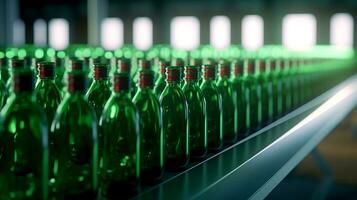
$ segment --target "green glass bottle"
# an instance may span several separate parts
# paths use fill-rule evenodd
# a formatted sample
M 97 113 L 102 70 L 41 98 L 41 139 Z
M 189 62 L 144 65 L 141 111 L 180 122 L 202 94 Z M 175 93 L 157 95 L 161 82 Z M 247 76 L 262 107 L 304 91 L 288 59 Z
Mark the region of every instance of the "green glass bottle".
M 266 79 L 267 70 L 265 61 L 261 59 L 257 59 L 255 65 L 256 69 L 254 74 L 256 82 L 258 89 L 258 99 L 259 99 L 258 103 L 259 123 L 259 127 L 261 127 L 270 121 L 269 115 L 270 97 L 273 96 L 271 95 L 269 85 L 267 77 Z
M 246 108 L 245 89 L 245 83 L 243 77 L 244 65 L 243 60 L 237 60 L 232 62 L 233 73 L 234 75 L 232 82 L 233 88 L 233 92 L 235 107 L 235 130 L 238 134 L 238 138 L 242 138 L 247 136 Z
M 293 84 L 294 84 L 292 75 L 291 75 L 293 68 L 293 62 L 291 59 L 287 59 L 285 62 L 285 66 L 283 71 L 283 76 L 285 84 L 286 96 L 286 112 L 290 112 L 292 110 L 293 106 Z
M 8 63 L 6 58 L 0 58 L 0 111 L 5 104 L 9 94 L 8 95 L 8 91 L 6 87 L 6 83 L 9 78 L 9 76 Z
M 100 117 L 104 108 L 104 106 L 111 94 L 110 88 L 109 77 L 108 79 L 109 68 L 107 64 L 100 64 L 98 63 L 93 65 L 93 78 L 94 80 L 91 85 L 86 94 L 86 99 L 87 97 L 89 104 L 94 108 L 96 115 L 98 121 Z
M 128 73 L 130 79 L 132 76 L 132 69 L 131 64 L 129 59 L 122 58 L 118 58 L 117 61 L 117 72 Z M 137 87 L 135 82 L 134 81 L 130 81 L 130 95 L 132 99 L 136 93 L 138 88 Z
M 160 97 L 161 113 L 162 123 L 162 127 L 163 133 L 165 137 L 165 150 L 166 154 L 165 159 L 165 165 L 166 169 L 171 170 L 177 170 L 182 169 L 188 165 L 190 153 L 189 150 L 189 139 L 190 135 L 189 133 L 190 129 L 189 123 L 187 102 L 184 94 L 180 87 L 180 67 L 171 66 L 167 68 L 166 76 L 167 76 L 166 80 L 167 84 Z
M 64 77 L 65 71 L 65 59 L 63 58 L 56 57 L 55 60 L 55 82 L 57 86 L 60 91 L 65 87 Z
M 201 158 L 205 156 L 208 150 L 207 137 L 205 127 L 205 113 L 206 103 L 201 90 L 198 83 L 199 79 L 199 67 L 195 66 L 185 66 L 185 83 L 182 89 L 187 101 L 188 107 L 188 117 L 190 121 L 190 135 L 189 139 L 190 149 L 190 156 L 193 158 Z
M 24 69 L 26 65 L 26 64 L 25 60 L 21 59 L 19 59 L 16 57 L 15 57 L 10 60 L 11 62 L 10 67 L 11 65 L 11 69 L 10 78 L 9 77 L 6 83 L 6 87 L 8 91 L 9 95 L 10 94 L 12 93 L 12 89 L 13 79 L 12 77 L 13 73 L 20 69 Z
M 46 115 L 48 123 L 50 124 L 53 120 L 57 108 L 61 101 L 61 95 L 59 90 L 56 84 L 55 83 L 55 63 L 51 62 L 42 62 L 38 64 L 38 67 L 39 77 L 36 86 L 36 100 L 38 104 L 42 107 Z
M 145 70 L 152 71 L 152 69 L 151 65 L 149 61 L 143 58 L 141 58 L 137 60 L 137 66 L 135 70 L 134 69 L 134 74 L 133 81 L 137 83 L 140 81 L 140 72 L 143 71 L 147 71 Z M 155 75 L 153 72 L 154 79 L 155 81 Z
M 222 104 L 222 100 L 215 82 L 217 73 L 216 74 L 216 69 L 215 65 L 203 65 L 203 75 L 204 79 L 200 87 L 206 102 L 206 106 L 205 108 L 206 112 L 205 121 L 206 131 L 208 143 L 208 149 L 212 151 L 216 151 L 221 149 L 223 145 L 223 121 Z
M 235 131 L 234 116 L 235 107 L 232 84 L 230 79 L 231 77 L 231 67 L 228 62 L 222 61 L 218 64 L 219 72 L 219 77 L 217 83 L 217 88 L 222 99 L 223 124 L 224 129 L 223 138 L 224 141 L 230 143 L 234 143 L 237 139 L 237 132 Z
M 272 79 L 273 79 L 272 85 L 273 89 L 273 112 L 274 118 L 278 118 L 282 113 L 282 83 L 279 75 L 280 71 L 280 65 L 279 60 L 273 59 L 275 60 L 271 60 Z
M 202 71 L 202 59 L 196 58 L 190 58 L 189 61 L 189 66 L 196 66 L 198 69 L 198 85 L 202 85 L 201 84 L 203 80 Z
M 272 65 L 274 64 L 271 59 L 266 59 L 265 64 L 265 68 L 264 79 L 266 83 L 265 87 L 267 92 L 266 96 L 268 96 L 268 104 L 267 103 L 268 109 L 268 117 L 267 122 L 269 123 L 273 121 L 274 119 L 274 96 L 273 77 L 273 72 Z M 266 111 L 267 110 L 263 111 L 263 119 L 266 119 Z
M 71 57 L 73 58 L 68 58 L 69 65 L 68 66 L 65 70 L 65 72 L 69 72 L 76 71 L 83 72 L 84 64 L 83 60 L 79 60 L 76 58 L 75 58 Z M 67 90 L 68 86 L 67 88 L 68 82 L 67 84 L 68 78 L 68 73 L 64 73 L 62 81 L 63 84 L 67 86 L 63 87 L 62 86 L 61 93 L 62 98 L 64 98 L 65 95 L 66 97 Z
M 164 137 L 161 129 L 160 108 L 159 102 L 156 96 L 153 91 L 154 79 L 152 71 L 148 70 L 141 70 L 139 77 L 139 88 L 136 94 L 133 99 L 133 103 L 137 106 L 139 117 L 140 141 L 140 159 L 141 181 L 145 183 L 152 183 L 158 181 L 162 177 L 164 168 Z
M 67 73 L 67 91 L 66 95 L 59 106 L 51 126 L 50 143 L 50 156 L 53 168 L 51 168 L 53 175 L 50 181 L 53 186 L 52 191 L 55 197 L 61 199 L 96 199 L 96 195 L 98 183 L 97 177 L 98 169 L 98 152 L 97 123 L 94 111 L 85 97 L 86 84 L 87 78 L 83 72 L 75 71 Z
M 279 61 L 280 65 L 280 72 L 278 75 L 279 78 L 281 82 L 282 88 L 281 98 L 282 100 L 282 114 L 286 114 L 289 110 L 290 98 L 289 94 L 290 88 L 290 81 L 288 76 L 287 78 L 287 74 L 289 70 L 289 64 L 287 59 L 283 59 Z
M 1 58 L 0 59 L 0 80 L 1 80 L 5 83 L 7 82 L 10 77 L 9 66 L 8 59 L 5 57 Z
M 154 91 L 158 98 L 159 98 L 166 85 L 166 70 L 167 64 L 164 60 L 160 60 L 159 62 L 158 60 L 159 70 L 159 76 L 155 83 Z
M 22 69 L 14 72 L 12 76 L 13 82 L 13 92 L 1 112 L 0 148 L 0 199 L 48 199 L 48 185 L 49 153 L 48 140 L 47 123 L 43 112 L 40 106 L 36 103 L 34 93 L 34 81 L 33 72 L 29 69 Z
M 115 72 L 113 75 L 113 91 L 109 99 L 106 103 L 99 124 L 103 137 L 102 160 L 100 172 L 101 188 L 101 195 L 105 197 L 113 199 L 118 198 L 128 198 L 137 193 L 138 182 L 140 175 L 140 148 L 139 125 L 139 119 L 135 105 L 132 103 L 130 95 L 130 81 L 128 73 L 119 73 Z
M 180 72 L 180 87 L 183 87 L 184 83 L 185 83 L 184 78 L 184 69 L 185 63 L 183 59 L 181 58 L 174 58 L 176 57 L 172 58 L 171 62 L 171 66 L 175 66 L 179 68 Z
M 298 70 L 298 61 L 297 59 L 293 59 L 291 65 L 292 63 L 289 76 L 291 77 L 292 81 L 291 95 L 292 101 L 292 108 L 294 109 L 298 107 L 299 103 L 300 96 L 299 95 L 299 87 Z
M 259 128 L 260 123 L 259 118 L 260 120 L 259 103 L 259 97 L 260 87 L 256 82 L 254 75 L 257 68 L 255 68 L 254 63 L 254 61 L 250 59 L 246 59 L 244 62 L 244 75 L 245 89 L 244 87 L 245 92 L 244 92 L 246 103 L 246 116 L 247 130 L 250 134 L 251 133 L 255 131 Z

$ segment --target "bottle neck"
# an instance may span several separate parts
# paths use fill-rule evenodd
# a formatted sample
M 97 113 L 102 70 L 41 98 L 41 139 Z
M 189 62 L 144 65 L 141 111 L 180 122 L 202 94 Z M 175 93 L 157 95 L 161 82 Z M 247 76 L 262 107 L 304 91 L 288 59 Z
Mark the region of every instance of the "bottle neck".
M 117 91 L 119 90 L 114 90 L 113 93 L 114 95 L 120 97 L 124 96 L 128 98 L 131 98 L 129 97 L 130 93 L 129 90 L 121 90 Z
M 29 100 L 34 100 L 34 91 L 32 90 L 29 90 L 25 91 L 17 91 L 12 94 L 14 94 L 16 98 L 21 98 L 21 99 L 26 101 Z

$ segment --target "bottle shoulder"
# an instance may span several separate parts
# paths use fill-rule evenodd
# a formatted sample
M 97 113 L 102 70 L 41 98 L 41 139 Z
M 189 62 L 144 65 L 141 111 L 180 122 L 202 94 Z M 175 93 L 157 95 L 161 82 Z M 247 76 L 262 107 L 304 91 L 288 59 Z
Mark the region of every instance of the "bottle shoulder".
M 5 106 L 1 111 L 0 115 L 3 120 L 4 124 L 4 125 L 10 121 L 14 118 L 18 121 L 39 121 L 43 124 L 47 125 L 46 121 L 45 116 L 42 109 L 39 104 L 35 102 L 34 98 L 30 97 L 26 98 L 27 97 L 16 97 L 15 95 L 11 95 L 8 100 L 8 102 Z
M 218 89 L 215 83 L 212 81 L 206 82 L 208 81 L 204 81 L 204 83 L 203 81 L 200 88 L 203 94 L 206 95 L 218 94 Z
M 51 98 L 55 99 L 59 101 L 61 100 L 61 96 L 60 91 L 54 81 L 48 82 L 41 81 L 36 85 L 35 92 L 36 100 L 47 98 Z
M 125 118 L 135 118 L 137 114 L 136 106 L 134 104 L 128 97 L 113 94 L 109 99 L 105 106 L 100 120 L 100 124 L 120 118 L 121 116 L 125 116 Z
M 159 109 L 159 103 L 158 99 L 152 90 L 147 88 L 145 89 L 139 89 L 133 98 L 133 100 L 132 100 L 135 106 L 139 109 L 144 109 L 144 107 L 149 106 L 156 108 L 154 109 Z
M 179 86 L 180 85 L 173 85 L 167 84 L 161 95 L 159 100 L 161 104 L 165 101 L 181 101 L 185 100 L 184 94 L 182 90 Z
M 108 81 L 104 81 L 98 82 L 100 81 L 93 81 L 86 94 L 86 96 L 88 99 L 95 98 L 99 96 L 104 96 L 109 98 L 110 94 L 111 94 L 110 85 Z

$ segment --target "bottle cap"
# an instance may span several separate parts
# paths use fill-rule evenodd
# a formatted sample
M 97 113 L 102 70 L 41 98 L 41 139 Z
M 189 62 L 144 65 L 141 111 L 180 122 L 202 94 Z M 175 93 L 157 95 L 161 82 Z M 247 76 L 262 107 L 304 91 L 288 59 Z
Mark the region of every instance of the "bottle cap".
M 220 64 L 219 62 L 218 68 L 219 66 L 219 71 L 220 77 L 230 77 L 231 73 L 231 69 L 229 64 L 225 62 L 221 62 Z
M 113 75 L 113 90 L 116 92 L 124 91 L 128 91 L 130 87 L 130 81 L 129 74 L 125 72 L 115 72 Z
M 14 71 L 13 74 L 13 90 L 16 94 L 17 93 L 25 91 L 33 91 L 34 89 L 34 76 L 33 71 L 29 68 L 22 68 L 24 69 L 19 69 Z
M 84 67 L 84 62 L 83 60 L 73 59 L 72 59 L 70 63 L 70 71 L 83 71 Z
M 237 61 L 233 61 L 232 64 L 231 64 L 234 71 L 234 74 L 235 76 L 243 74 L 244 67 L 244 63 L 243 60 L 235 60 Z
M 141 70 L 139 73 L 139 86 L 140 88 L 149 87 L 153 87 L 154 83 L 154 79 L 153 72 L 150 70 Z
M 194 80 L 198 80 L 199 76 L 199 67 L 195 66 L 186 66 L 185 69 L 185 78 L 187 81 Z
M 74 92 L 76 91 L 85 92 L 85 91 L 87 87 L 87 81 L 86 76 L 83 72 L 74 70 L 74 71 L 68 73 L 67 80 L 68 86 L 68 92 Z
M 37 67 L 39 75 L 39 76 L 41 79 L 50 78 L 54 78 L 55 76 L 55 72 L 54 67 L 55 69 L 55 64 L 54 62 L 42 61 L 44 62 L 40 62 L 36 65 L 39 67 Z
M 180 67 L 174 66 L 168 66 L 166 69 L 166 78 L 167 82 L 175 82 L 180 81 L 180 72 L 181 74 L 180 69 Z
M 109 66 L 106 64 L 100 63 L 96 63 L 95 65 L 94 63 L 93 70 L 93 77 L 95 80 L 104 79 L 108 78 L 108 73 L 109 69 L 108 71 Z
M 117 71 L 122 72 L 130 73 L 131 69 L 131 67 L 130 60 L 125 58 L 118 58 L 117 61 Z
M 206 64 L 204 65 L 203 66 L 203 76 L 205 80 L 212 79 L 216 79 L 216 69 L 215 65 L 212 65 Z

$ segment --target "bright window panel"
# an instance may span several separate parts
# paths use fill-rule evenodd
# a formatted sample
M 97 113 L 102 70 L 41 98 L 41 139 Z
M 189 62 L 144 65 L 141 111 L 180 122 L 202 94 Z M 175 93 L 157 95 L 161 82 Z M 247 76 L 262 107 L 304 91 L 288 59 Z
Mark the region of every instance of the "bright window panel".
M 231 26 L 230 19 L 226 16 L 215 16 L 211 19 L 210 24 L 210 43 L 214 48 L 219 49 L 223 49 L 228 48 L 231 42 Z
M 118 18 L 107 18 L 102 21 L 101 26 L 101 43 L 103 47 L 104 48 L 108 50 L 114 50 L 119 48 L 123 45 L 124 41 L 124 29 L 122 20 Z
M 16 46 L 20 46 L 24 44 L 25 44 L 25 25 L 23 21 L 19 19 L 15 21 L 13 25 L 13 44 Z
M 47 25 L 45 20 L 41 19 L 37 19 L 34 23 L 34 44 L 38 46 L 45 46 L 47 42 Z
M 135 47 L 141 50 L 146 50 L 150 48 L 152 46 L 153 42 L 153 24 L 151 19 L 147 17 L 139 17 L 135 19 L 133 25 L 133 42 Z
M 287 14 L 283 19 L 283 32 L 282 30 L 283 45 L 287 48 L 291 50 L 307 50 L 315 46 L 316 42 L 316 18 L 311 14 Z
M 263 46 L 264 40 L 264 23 L 262 17 L 258 15 L 246 15 L 242 20 L 242 45 L 244 49 L 251 50 L 251 51 L 256 50 Z
M 341 48 L 352 48 L 353 44 L 353 28 L 354 30 L 353 23 L 353 18 L 350 14 L 344 13 L 337 13 L 339 14 L 334 14 L 331 19 L 330 30 L 330 43 L 335 46 Z
M 58 18 L 57 19 L 53 19 L 49 21 L 49 43 L 51 47 L 58 50 L 61 50 L 66 49 L 69 43 L 69 24 L 67 20 L 66 19 Z
M 194 49 L 198 47 L 200 43 L 200 24 L 198 18 L 193 16 L 180 16 L 178 17 L 174 17 L 171 22 L 170 29 L 170 35 L 171 45 L 175 48 L 185 50 L 190 50 Z

